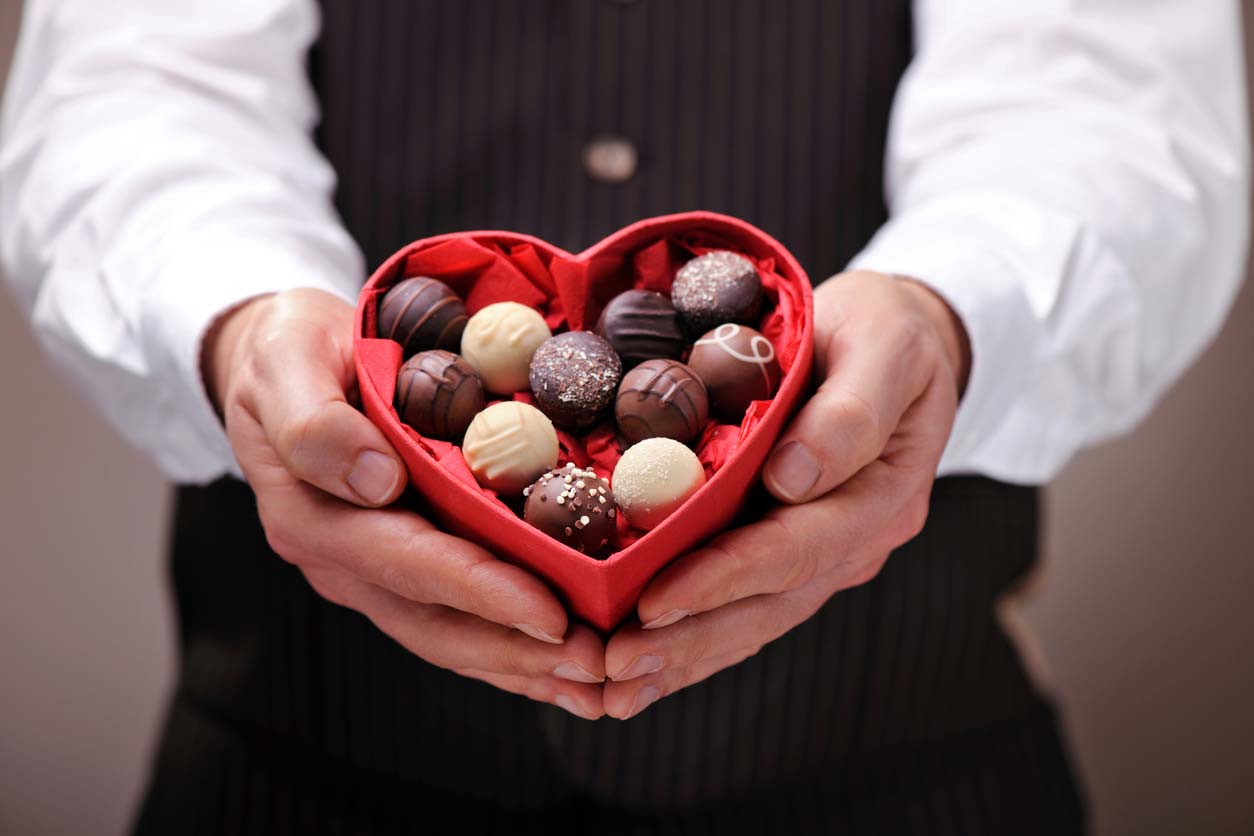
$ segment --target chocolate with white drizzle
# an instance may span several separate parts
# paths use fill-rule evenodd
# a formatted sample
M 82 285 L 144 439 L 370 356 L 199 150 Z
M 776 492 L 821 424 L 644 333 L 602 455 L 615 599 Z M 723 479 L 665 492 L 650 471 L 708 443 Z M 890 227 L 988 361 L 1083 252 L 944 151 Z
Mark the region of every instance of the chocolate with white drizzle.
M 739 324 L 725 323 L 705 334 L 695 343 L 688 365 L 705 384 L 713 411 L 727 421 L 739 424 L 752 401 L 770 399 L 780 383 L 781 371 L 773 344 L 758 331 Z

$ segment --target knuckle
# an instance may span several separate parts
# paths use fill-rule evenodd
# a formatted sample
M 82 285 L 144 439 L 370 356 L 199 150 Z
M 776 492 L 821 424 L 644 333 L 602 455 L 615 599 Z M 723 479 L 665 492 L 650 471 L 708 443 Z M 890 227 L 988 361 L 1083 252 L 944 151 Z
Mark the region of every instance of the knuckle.
M 275 514 L 268 503 L 258 503 L 258 514 L 269 548 L 277 555 L 289 563 L 297 564 L 301 562 L 301 553 L 297 545 L 297 541 L 281 516 Z
M 928 496 L 924 494 L 911 499 L 908 503 L 900 516 L 899 539 L 898 545 L 913 539 L 923 531 L 928 517 L 930 504 Z
M 841 387 L 834 392 L 833 414 L 836 421 L 848 435 L 855 439 L 863 437 L 879 438 L 882 420 L 878 409 L 864 396 L 851 388 Z
M 297 553 L 290 542 L 274 528 L 264 528 L 268 546 L 274 553 L 286 561 L 294 564 L 298 562 L 297 557 Z
M 789 590 L 804 586 L 812 581 L 819 573 L 819 560 L 813 549 L 803 547 L 794 561 L 784 581 L 783 588 L 775 591 Z
M 486 556 L 472 560 L 462 571 L 461 577 L 466 589 L 484 598 L 501 598 L 506 592 L 503 581 L 496 570 L 496 559 Z
M 881 571 L 887 560 L 887 555 L 877 558 L 861 566 L 852 574 L 850 587 L 854 587 L 861 586 L 875 579 Z
M 541 661 L 538 657 L 538 651 L 524 645 L 521 639 L 511 636 L 509 640 L 501 642 L 494 650 L 492 657 L 495 670 L 501 673 L 525 677 L 534 676 L 542 667 Z
M 378 585 L 408 600 L 420 603 L 431 603 L 422 592 L 411 571 L 399 561 L 382 559 L 374 570 Z M 358 557 L 353 560 L 356 565 L 361 566 L 363 559 Z
M 732 549 L 723 544 L 716 542 L 709 545 L 710 553 L 718 556 L 720 565 L 717 573 L 723 577 L 723 584 L 712 587 L 705 587 L 709 590 L 719 589 L 727 600 L 738 600 L 741 596 L 744 586 L 744 579 L 745 561 Z
M 712 648 L 712 637 L 709 630 L 704 627 L 698 619 L 686 619 L 687 623 L 682 631 L 673 642 L 671 651 L 664 651 L 663 656 L 670 661 L 670 667 L 686 667 L 710 656 Z
M 447 603 L 449 596 L 443 588 L 442 574 L 428 570 L 422 572 L 414 561 L 387 559 L 380 562 L 379 571 L 383 579 L 396 592 L 406 598 L 421 603 Z M 420 530 L 409 534 L 402 544 L 401 553 L 414 557 L 419 556 L 423 558 L 439 554 L 432 542 L 432 531 Z M 421 565 L 425 566 L 429 563 L 424 560 Z
M 300 464 L 302 453 L 307 446 L 315 430 L 315 421 L 311 415 L 305 414 L 290 418 L 277 431 L 274 438 L 274 443 L 276 451 L 284 462 L 289 467 Z
M 343 593 L 341 585 L 334 582 L 328 574 L 314 571 L 305 571 L 304 575 L 311 588 L 321 597 L 329 602 L 338 606 L 347 606 L 347 597 Z
M 791 544 L 791 558 L 787 570 L 777 587 L 766 591 L 775 592 L 784 592 L 807 584 L 820 573 L 820 555 L 814 544 L 777 516 L 770 515 L 762 521 L 775 529 L 773 541 L 783 544 Z

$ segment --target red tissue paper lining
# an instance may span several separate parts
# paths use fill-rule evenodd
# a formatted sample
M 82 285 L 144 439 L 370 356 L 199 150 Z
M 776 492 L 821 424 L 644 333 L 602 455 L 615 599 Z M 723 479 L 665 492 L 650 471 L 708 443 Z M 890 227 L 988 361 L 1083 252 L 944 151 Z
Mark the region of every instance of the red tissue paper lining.
M 808 279 L 784 248 L 757 229 L 733 217 L 697 212 L 645 220 L 623 229 L 577 257 L 528 236 L 506 232 L 471 232 L 440 236 L 413 243 L 390 258 L 365 285 L 358 305 L 357 358 L 359 382 L 367 414 L 382 428 L 409 466 L 411 481 L 446 528 L 491 548 L 501 557 L 531 568 L 557 586 L 576 614 L 608 630 L 632 608 L 645 582 L 665 563 L 727 524 L 805 386 L 812 354 L 812 300 Z M 691 258 L 719 248 L 739 252 L 758 266 L 767 303 L 759 328 L 773 343 L 784 375 L 774 400 L 753 402 L 739 426 L 709 422 L 695 448 L 709 478 L 706 486 L 668 520 L 648 534 L 621 525 L 608 559 L 598 560 L 581 554 L 531 528 L 494 492 L 479 486 L 455 443 L 425 438 L 399 420 L 392 405 L 402 349 L 395 341 L 376 339 L 377 297 L 403 278 L 420 275 L 441 279 L 464 299 L 470 315 L 494 302 L 515 301 L 540 310 L 553 332 L 593 329 L 604 306 L 617 294 L 634 287 L 669 293 L 675 272 Z M 609 477 L 622 452 L 613 423 L 608 421 L 579 437 L 558 430 L 562 462 L 571 461 Z M 720 480 L 715 476 L 745 455 L 736 479 Z M 530 402 L 530 393 L 515 393 L 514 399 Z

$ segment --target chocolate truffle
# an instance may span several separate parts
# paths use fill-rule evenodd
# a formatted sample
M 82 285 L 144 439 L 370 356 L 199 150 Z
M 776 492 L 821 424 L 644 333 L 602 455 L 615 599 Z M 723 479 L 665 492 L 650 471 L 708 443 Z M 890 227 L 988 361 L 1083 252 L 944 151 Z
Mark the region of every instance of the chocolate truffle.
M 546 341 L 535 351 L 530 368 L 530 385 L 537 405 L 559 428 L 579 432 L 590 428 L 605 418 L 617 390 L 622 374 L 622 362 L 607 342 L 591 332 L 578 331 L 559 334 Z
M 773 344 L 758 331 L 738 324 L 724 323 L 697 340 L 689 360 L 690 369 L 705 383 L 713 412 L 736 424 L 742 420 L 751 401 L 771 399 L 779 383 L 781 372 Z
M 582 553 L 593 554 L 605 545 L 615 530 L 617 507 L 607 481 L 591 470 L 577 468 L 572 462 L 561 468 L 549 471 L 523 492 L 527 498 L 524 508 L 524 520 L 551 537 Z
M 492 405 L 476 415 L 466 432 L 462 452 L 467 465 L 480 485 L 503 494 L 517 494 L 542 474 L 556 466 L 559 453 L 558 439 L 552 424 L 539 410 L 529 404 L 513 401 L 504 401 Z
M 465 328 L 461 342 L 461 354 L 478 373 L 487 391 L 507 395 L 527 388 L 531 358 L 537 348 L 552 335 L 543 318 L 536 310 L 515 302 L 501 302 L 486 306 L 471 317 Z
M 667 437 L 688 445 L 700 435 L 708 418 L 708 397 L 703 383 L 686 365 L 674 360 L 653 359 L 641 364 L 624 376 L 615 401 L 615 419 L 622 435 L 630 445 L 651 437 Z
M 682 315 L 690 333 L 700 334 L 722 323 L 756 323 L 761 307 L 762 298 L 761 279 L 754 265 L 744 257 L 728 251 L 714 251 L 688 261 L 677 273 L 672 286 L 671 298 L 674 305 Z
M 613 490 L 618 504 L 631 526 L 645 530 L 655 528 L 702 486 L 706 479 L 703 467 L 694 452 L 676 440 L 665 438 L 651 438 L 633 445 L 621 457 L 612 475 Z
M 465 360 L 449 351 L 429 350 L 415 355 L 403 364 L 398 374 L 395 403 L 399 418 L 424 436 L 453 441 L 460 439 L 475 416 L 484 407 L 484 394 L 480 378 Z
M 679 359 L 689 344 L 680 315 L 668 299 L 660 293 L 643 290 L 629 290 L 613 298 L 604 310 L 598 322 L 597 333 L 606 340 L 621 358 L 624 366 L 629 368 L 649 359 Z
M 391 339 L 401 344 L 403 357 L 407 358 L 421 351 L 439 349 L 454 352 L 458 350 L 467 321 L 466 311 L 462 301 L 451 288 L 436 279 L 418 276 L 406 279 L 398 283 L 385 293 L 378 308 L 377 329 L 379 337 Z

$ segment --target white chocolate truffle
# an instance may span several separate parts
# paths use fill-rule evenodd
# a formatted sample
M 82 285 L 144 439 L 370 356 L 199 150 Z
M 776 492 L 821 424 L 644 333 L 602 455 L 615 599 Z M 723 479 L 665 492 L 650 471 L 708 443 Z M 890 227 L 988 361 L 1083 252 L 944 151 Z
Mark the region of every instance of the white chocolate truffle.
M 706 480 L 704 469 L 696 454 L 682 443 L 669 438 L 655 437 L 638 442 L 625 452 L 614 469 L 611 482 L 614 497 L 629 523 L 635 528 L 648 530 L 656 527 L 701 487 Z
M 508 394 L 527 389 L 529 382 L 529 369 L 532 357 L 537 348 L 553 335 L 540 313 L 530 307 L 514 302 L 501 302 L 486 306 L 471 317 L 467 323 L 461 339 L 461 356 L 477 371 L 487 391 L 499 394 Z
M 559 445 L 555 430 L 550 420 L 535 407 L 521 402 L 507 401 L 491 405 L 476 416 L 465 433 L 462 450 L 465 461 L 480 485 L 502 494 L 518 494 L 541 475 L 555 467 L 559 456 Z

